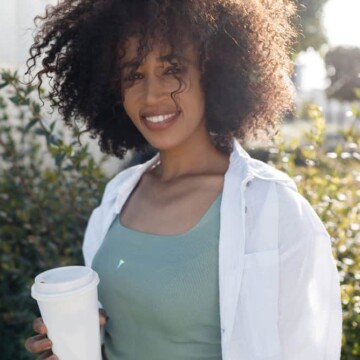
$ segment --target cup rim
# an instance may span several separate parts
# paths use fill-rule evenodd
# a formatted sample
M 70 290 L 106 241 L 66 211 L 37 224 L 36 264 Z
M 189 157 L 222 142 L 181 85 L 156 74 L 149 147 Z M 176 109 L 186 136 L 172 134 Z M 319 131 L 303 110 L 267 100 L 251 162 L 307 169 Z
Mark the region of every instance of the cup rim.
M 97 286 L 100 280 L 97 273 L 91 268 L 83 266 L 67 266 L 65 267 L 61 267 L 48 270 L 36 276 L 35 281 L 31 288 L 31 296 L 38 301 L 55 301 L 84 293 Z M 85 270 L 84 276 L 59 283 L 45 282 L 46 277 L 56 272 L 68 271 L 72 268 L 82 269 Z

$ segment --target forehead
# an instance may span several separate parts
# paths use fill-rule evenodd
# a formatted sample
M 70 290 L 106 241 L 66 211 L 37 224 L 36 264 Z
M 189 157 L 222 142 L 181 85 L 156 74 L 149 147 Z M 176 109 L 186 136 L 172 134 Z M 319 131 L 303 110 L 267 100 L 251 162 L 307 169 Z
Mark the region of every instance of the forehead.
M 173 50 L 168 42 L 154 39 L 148 41 L 142 50 L 143 44 L 140 43 L 140 39 L 135 36 L 130 36 L 125 42 L 123 48 L 123 53 L 119 62 L 123 65 L 138 60 L 143 58 L 146 59 L 150 55 L 156 56 L 157 60 L 161 62 L 177 59 L 181 62 L 188 63 L 197 64 L 198 59 L 198 55 L 194 44 L 187 40 L 182 46 L 175 47 Z

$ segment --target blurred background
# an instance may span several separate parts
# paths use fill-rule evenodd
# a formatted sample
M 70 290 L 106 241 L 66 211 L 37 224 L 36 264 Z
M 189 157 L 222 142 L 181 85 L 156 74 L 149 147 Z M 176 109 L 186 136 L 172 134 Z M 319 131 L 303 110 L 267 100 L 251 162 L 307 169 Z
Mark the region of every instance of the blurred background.
M 352 125 L 354 117 L 352 110 L 357 97 L 353 89 L 360 88 L 360 23 L 359 19 L 360 7 L 360 0 L 298 0 L 299 8 L 299 17 L 298 22 L 302 27 L 303 35 L 299 38 L 299 42 L 295 48 L 295 73 L 293 79 L 296 90 L 296 99 L 297 109 L 292 122 L 284 124 L 283 133 L 287 136 L 296 135 L 300 129 L 306 129 L 309 125 L 307 121 L 309 104 L 314 103 L 320 106 L 328 125 L 327 133 L 334 135 L 338 130 Z M 13 69 L 18 69 L 23 72 L 32 38 L 32 33 L 34 29 L 33 20 L 36 15 L 43 14 L 46 4 L 55 4 L 57 0 L 1 0 L 0 7 L 0 68 Z M 105 169 L 111 173 L 115 163 L 111 163 L 110 169 Z M 94 146 L 92 150 L 96 155 L 98 147 Z
M 47 103 L 39 100 L 36 89 L 21 82 L 34 28 L 33 20 L 36 15 L 43 14 L 46 4 L 56 4 L 57 0 L 0 0 L 0 359 L 5 360 L 35 359 L 23 349 L 24 338 L 32 334 L 31 323 L 38 314 L 36 303 L 30 296 L 30 288 L 35 275 L 49 268 L 82 263 L 81 247 L 83 234 L 91 211 L 99 203 L 106 181 L 121 169 L 150 155 L 130 154 L 123 161 L 105 156 L 99 152 L 96 140 L 82 136 L 83 147 L 76 142 L 78 132 L 62 128 L 55 111 L 50 110 Z M 360 0 L 295 0 L 299 7 L 296 23 L 303 31 L 292 54 L 295 64 L 294 83 L 296 110 L 283 121 L 278 135 L 269 143 L 248 144 L 248 151 L 254 156 L 288 173 L 295 181 L 300 192 L 309 200 L 325 225 L 332 239 L 333 251 L 340 274 L 344 323 L 343 327 L 342 360 L 360 359 L 360 101 Z

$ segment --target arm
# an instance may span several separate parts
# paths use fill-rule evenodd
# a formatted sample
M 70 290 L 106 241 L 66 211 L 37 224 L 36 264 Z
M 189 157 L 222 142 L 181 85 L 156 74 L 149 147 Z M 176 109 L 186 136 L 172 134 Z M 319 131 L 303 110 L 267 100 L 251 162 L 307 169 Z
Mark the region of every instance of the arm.
M 339 360 L 341 348 L 341 326 L 342 318 L 339 279 L 335 263 L 332 254 L 330 238 L 319 218 L 306 200 L 297 193 L 279 186 L 279 229 L 280 271 L 279 306 L 279 328 L 283 360 Z

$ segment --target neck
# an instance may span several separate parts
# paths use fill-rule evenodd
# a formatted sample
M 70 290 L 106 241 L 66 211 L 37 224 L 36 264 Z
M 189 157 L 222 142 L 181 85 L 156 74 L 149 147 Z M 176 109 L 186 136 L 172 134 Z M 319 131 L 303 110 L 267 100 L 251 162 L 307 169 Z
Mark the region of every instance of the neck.
M 192 141 L 190 139 L 186 145 L 176 148 L 160 151 L 160 165 L 154 170 L 154 174 L 158 177 L 160 181 L 166 182 L 174 180 L 183 176 L 203 174 L 224 174 L 228 167 L 229 159 L 229 155 L 221 152 L 214 145 L 208 133 L 205 133 L 201 139 L 197 138 Z

